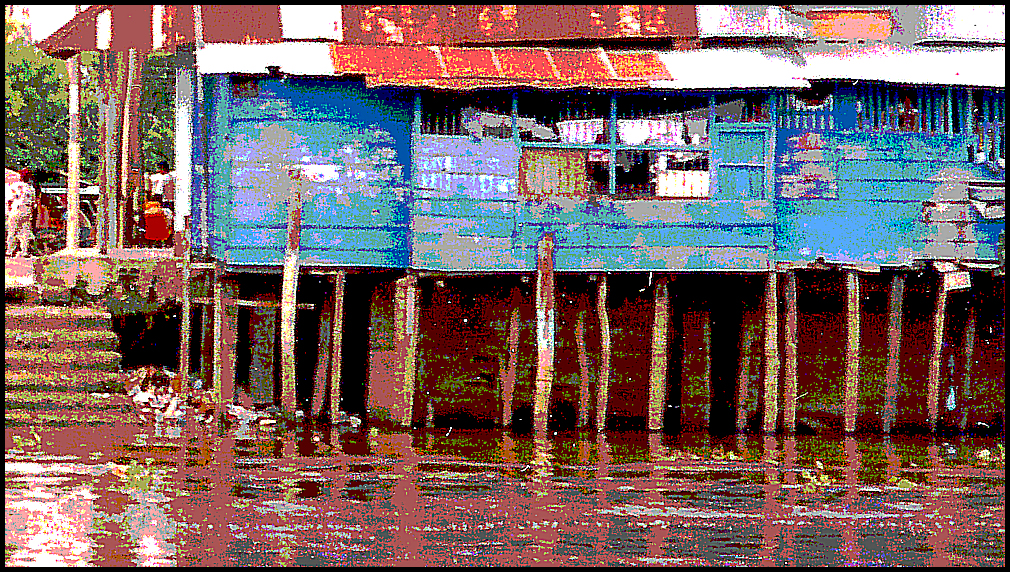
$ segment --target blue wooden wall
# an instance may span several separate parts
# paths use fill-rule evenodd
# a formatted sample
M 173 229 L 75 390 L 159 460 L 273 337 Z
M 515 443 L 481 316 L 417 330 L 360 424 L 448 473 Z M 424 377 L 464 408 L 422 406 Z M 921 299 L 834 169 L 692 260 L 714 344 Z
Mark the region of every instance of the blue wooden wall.
M 983 221 L 967 202 L 965 181 L 972 178 L 992 179 L 988 169 L 968 161 L 965 136 L 916 133 L 848 132 L 779 129 L 777 134 L 775 259 L 780 260 L 810 260 L 819 256 L 832 260 L 886 264 L 905 263 L 922 258 L 995 259 L 996 235 L 992 222 Z M 936 202 L 929 221 L 924 218 L 924 202 Z
M 302 165 L 303 219 L 301 241 L 301 262 L 317 265 L 406 267 L 409 255 L 407 203 L 410 192 L 410 132 L 413 115 L 412 95 L 392 90 L 366 90 L 360 82 L 294 79 L 260 79 L 248 90 L 225 76 L 210 78 L 209 127 L 211 249 L 214 256 L 232 265 L 281 265 L 286 242 L 288 165 Z M 199 192 L 194 195 L 194 213 L 198 212 Z

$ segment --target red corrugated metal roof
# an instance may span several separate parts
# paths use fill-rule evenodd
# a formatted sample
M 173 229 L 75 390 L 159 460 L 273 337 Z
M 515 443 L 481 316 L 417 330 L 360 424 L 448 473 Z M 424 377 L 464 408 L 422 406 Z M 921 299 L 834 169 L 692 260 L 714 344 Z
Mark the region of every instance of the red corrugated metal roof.
M 330 50 L 334 74 L 363 74 L 369 85 L 409 85 L 461 89 L 526 85 L 551 88 L 586 87 L 645 87 L 649 80 L 668 80 L 672 78 L 656 52 L 604 52 L 600 50 L 552 50 L 540 48 L 476 48 L 391 46 L 387 47 L 356 46 L 332 44 Z

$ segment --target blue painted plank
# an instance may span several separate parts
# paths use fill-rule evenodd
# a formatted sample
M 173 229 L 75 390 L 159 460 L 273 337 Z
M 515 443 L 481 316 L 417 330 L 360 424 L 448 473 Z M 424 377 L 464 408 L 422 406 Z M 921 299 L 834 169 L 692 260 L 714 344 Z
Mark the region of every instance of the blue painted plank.
M 463 236 L 507 237 L 511 239 L 515 230 L 515 223 L 513 218 L 482 218 L 442 217 L 414 214 L 411 223 L 411 230 L 415 233 L 423 233 L 440 234 L 453 233 Z
M 406 246 L 406 228 L 397 231 L 357 228 L 303 228 L 301 236 L 301 247 L 310 250 L 403 250 Z M 282 249 L 286 244 L 286 228 L 239 228 L 233 229 L 229 247 L 234 248 L 273 248 Z
M 338 266 L 357 266 L 370 267 L 401 268 L 406 267 L 409 257 L 406 250 L 392 251 L 340 250 L 342 251 L 305 249 L 301 251 L 300 260 L 302 264 Z M 266 266 L 275 267 L 279 270 L 283 263 L 283 250 L 258 248 L 238 249 L 228 249 L 227 258 L 227 264 L 245 266 Z
M 487 217 L 514 218 L 518 210 L 518 205 L 516 201 L 481 201 L 464 196 L 456 196 L 449 198 L 419 198 L 415 194 L 415 200 L 411 207 L 411 213 L 435 216 L 462 217 L 472 216 L 477 217 Z
M 558 248 L 555 252 L 555 269 L 559 271 L 594 270 L 625 271 L 642 270 L 760 270 L 768 267 L 768 249 L 731 247 L 711 248 L 672 247 L 617 247 L 595 248 L 590 247 Z M 524 248 L 522 254 L 527 261 L 535 260 L 536 248 Z

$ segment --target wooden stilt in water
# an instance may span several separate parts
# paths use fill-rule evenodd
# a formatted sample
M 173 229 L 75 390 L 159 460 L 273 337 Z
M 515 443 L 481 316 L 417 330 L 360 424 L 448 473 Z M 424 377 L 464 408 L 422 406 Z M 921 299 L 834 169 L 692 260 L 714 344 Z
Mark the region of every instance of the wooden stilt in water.
M 763 432 L 768 433 L 774 433 L 777 425 L 779 360 L 778 353 L 778 315 L 777 292 L 777 276 L 776 272 L 769 272 L 767 279 L 764 297 L 764 406 Z
M 189 383 L 190 373 L 191 340 L 192 324 L 192 263 L 189 236 L 189 227 L 182 230 L 183 237 L 182 272 L 182 307 L 181 311 L 179 363 L 178 370 L 182 383 L 182 391 L 186 393 L 190 391 Z
M 608 291 L 607 274 L 600 274 L 597 279 L 597 312 L 600 325 L 601 349 L 600 369 L 597 378 L 596 423 L 596 428 L 599 433 L 605 431 L 606 425 L 606 418 L 609 401 L 609 390 L 611 359 L 612 354 L 611 343 L 611 336 L 607 306 Z
M 797 336 L 798 316 L 796 282 L 796 272 L 787 272 L 785 278 L 785 305 L 784 358 L 783 371 L 784 413 L 783 417 L 784 429 L 786 433 L 794 433 L 796 428 L 797 390 Z
M 414 390 L 416 382 L 419 310 L 417 276 L 408 275 L 396 281 L 394 297 L 395 307 L 394 337 L 401 367 L 398 371 L 402 389 L 403 401 L 401 407 L 399 422 L 405 427 L 409 427 L 413 420 Z
M 580 294 L 579 309 L 576 325 L 576 342 L 580 373 L 580 385 L 578 419 L 578 428 L 581 429 L 588 425 L 589 407 L 590 376 L 588 358 L 585 339 L 585 324 L 586 318 L 585 299 L 584 294 Z
M 746 430 L 748 413 L 747 402 L 750 390 L 749 383 L 752 357 L 751 348 L 755 338 L 753 330 L 747 322 L 745 317 L 741 326 L 739 348 L 739 363 L 736 390 L 736 432 L 742 432 Z
M 512 403 L 515 385 L 517 377 L 519 336 L 520 330 L 520 306 L 522 299 L 519 287 L 513 287 L 511 295 L 511 315 L 509 325 L 508 352 L 508 363 L 502 386 L 502 426 L 507 427 L 511 426 L 512 412 Z
M 283 269 L 281 295 L 281 322 L 280 326 L 281 356 L 281 410 L 292 415 L 297 407 L 297 384 L 295 362 L 295 325 L 297 313 L 296 305 L 299 271 L 300 241 L 302 210 L 302 199 L 299 182 L 301 175 L 296 167 L 288 173 L 291 180 L 288 201 L 287 241 Z
M 237 308 L 234 304 L 235 292 L 236 288 L 233 282 L 216 277 L 214 284 L 214 317 L 213 321 L 214 339 L 213 353 L 214 357 L 213 368 L 213 388 L 218 391 L 218 413 L 224 413 L 226 405 L 232 403 L 234 396 L 235 368 L 237 360 L 236 352 L 237 340 Z
M 669 312 L 669 299 L 666 276 L 660 276 L 656 282 L 654 292 L 654 313 L 649 384 L 648 431 L 659 431 L 663 429 L 663 424 L 667 393 L 666 389 L 667 367 L 668 362 L 667 347 Z
M 538 242 L 537 261 L 536 294 L 537 348 L 538 354 L 534 406 L 534 428 L 537 433 L 546 432 L 549 404 L 554 374 L 555 334 L 554 266 L 553 256 L 554 244 L 554 234 L 547 234 Z
M 964 356 L 965 362 L 963 374 L 961 397 L 961 413 L 959 421 L 959 429 L 963 432 L 967 429 L 968 413 L 968 405 L 972 396 L 971 377 L 974 358 L 974 350 L 976 334 L 976 317 L 975 306 L 970 306 L 969 311 L 968 320 L 966 326 L 964 342 Z
M 884 433 L 889 434 L 896 418 L 896 404 L 902 331 L 903 295 L 905 280 L 904 274 L 895 274 L 892 279 L 889 300 L 889 321 L 887 334 L 888 342 L 888 354 L 885 378 L 885 395 L 882 419 L 882 428 Z
M 333 294 L 332 317 L 330 321 L 332 327 L 330 355 L 330 370 L 328 382 L 330 388 L 329 401 L 329 409 L 331 422 L 336 419 L 336 412 L 341 411 L 342 353 L 344 310 L 344 301 L 346 285 L 346 271 L 341 270 L 331 277 L 331 283 L 333 287 Z
M 936 305 L 933 322 L 933 341 L 929 361 L 927 394 L 928 404 L 928 418 L 931 431 L 935 432 L 938 425 L 939 391 L 940 371 L 945 323 L 945 309 L 947 297 L 947 292 L 943 278 L 941 273 L 937 292 Z
M 333 295 L 330 293 L 324 296 L 319 319 L 317 361 L 313 381 L 313 395 L 311 405 L 311 414 L 312 418 L 318 418 L 324 408 L 331 364 L 331 351 L 333 322 Z
M 851 433 L 855 431 L 858 408 L 860 357 L 860 291 L 859 276 L 856 272 L 850 271 L 846 273 L 846 340 L 844 390 L 844 424 L 846 433 Z

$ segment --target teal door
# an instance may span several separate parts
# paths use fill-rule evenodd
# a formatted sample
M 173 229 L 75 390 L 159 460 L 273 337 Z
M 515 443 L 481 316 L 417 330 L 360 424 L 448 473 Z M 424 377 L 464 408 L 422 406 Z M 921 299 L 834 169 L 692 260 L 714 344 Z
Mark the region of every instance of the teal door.
M 772 130 L 771 126 L 748 124 L 717 124 L 714 133 L 714 162 L 713 169 L 715 177 L 713 200 L 764 200 L 771 197 L 769 175 L 771 171 L 772 149 L 771 140 Z

